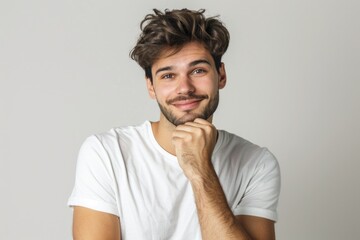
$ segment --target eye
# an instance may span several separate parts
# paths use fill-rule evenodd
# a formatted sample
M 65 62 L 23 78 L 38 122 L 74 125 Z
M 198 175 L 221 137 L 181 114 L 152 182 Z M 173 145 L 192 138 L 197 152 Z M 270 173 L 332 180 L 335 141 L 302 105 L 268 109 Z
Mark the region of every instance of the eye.
M 170 73 L 166 74 L 165 74 L 161 76 L 161 79 L 170 79 L 174 77 L 174 74 Z
M 193 69 L 192 74 L 199 74 L 204 73 L 207 71 L 201 68 L 198 68 L 194 70 Z

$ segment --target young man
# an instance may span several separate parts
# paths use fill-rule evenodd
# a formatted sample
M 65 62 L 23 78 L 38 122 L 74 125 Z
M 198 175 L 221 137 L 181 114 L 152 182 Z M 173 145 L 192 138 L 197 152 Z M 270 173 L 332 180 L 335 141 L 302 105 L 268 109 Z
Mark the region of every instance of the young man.
M 211 122 L 219 101 L 219 89 L 225 88 L 226 82 L 225 66 L 220 60 L 228 47 L 229 33 L 217 18 L 205 18 L 203 10 L 193 11 L 183 9 L 163 12 L 154 9 L 154 14 L 147 15 L 141 24 L 142 33 L 130 56 L 145 70 L 147 86 L 150 96 L 157 101 L 161 111 L 159 122 L 146 121 L 143 125 L 115 128 L 105 133 L 90 136 L 84 143 L 79 154 L 75 186 L 68 205 L 74 206 L 74 216 L 73 233 L 75 239 L 123 239 L 127 240 L 154 239 L 275 239 L 274 223 L 277 219 L 276 209 L 280 190 L 280 176 L 278 163 L 272 154 L 265 148 L 261 148 L 237 136 L 222 130 L 217 130 Z

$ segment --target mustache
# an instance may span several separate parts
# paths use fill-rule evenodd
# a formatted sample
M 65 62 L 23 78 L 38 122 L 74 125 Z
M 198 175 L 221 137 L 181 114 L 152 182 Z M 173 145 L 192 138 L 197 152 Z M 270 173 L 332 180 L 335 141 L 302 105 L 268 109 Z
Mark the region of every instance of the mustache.
M 208 99 L 208 96 L 206 95 L 197 95 L 193 93 L 190 93 L 186 95 L 181 95 L 174 98 L 166 101 L 167 104 L 171 104 L 178 101 L 193 100 L 197 100 Z

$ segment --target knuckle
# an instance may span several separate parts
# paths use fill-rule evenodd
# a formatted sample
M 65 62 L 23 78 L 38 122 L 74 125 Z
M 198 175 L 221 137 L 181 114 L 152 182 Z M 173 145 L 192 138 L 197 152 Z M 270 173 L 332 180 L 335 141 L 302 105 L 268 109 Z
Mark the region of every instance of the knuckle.
M 205 128 L 206 132 L 207 130 L 208 132 L 212 130 L 212 127 L 210 125 L 206 125 Z

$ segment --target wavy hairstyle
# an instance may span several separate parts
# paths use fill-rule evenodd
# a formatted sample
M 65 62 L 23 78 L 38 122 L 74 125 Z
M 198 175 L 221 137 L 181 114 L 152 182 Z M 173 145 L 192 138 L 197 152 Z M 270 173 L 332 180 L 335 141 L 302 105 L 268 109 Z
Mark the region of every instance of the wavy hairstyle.
M 152 77 L 151 68 L 154 62 L 157 60 L 164 49 L 169 49 L 173 50 L 173 54 L 177 53 L 187 43 L 195 41 L 200 42 L 209 51 L 213 58 L 218 71 L 221 63 L 221 58 L 228 48 L 230 36 L 228 31 L 221 21 L 216 16 L 207 18 L 204 15 L 205 10 L 201 9 L 197 11 L 185 9 L 171 11 L 167 9 L 163 12 L 153 8 L 154 14 L 147 14 L 140 24 L 141 33 L 135 47 L 130 51 L 130 57 L 138 63 L 145 71 L 145 75 L 152 81 Z

